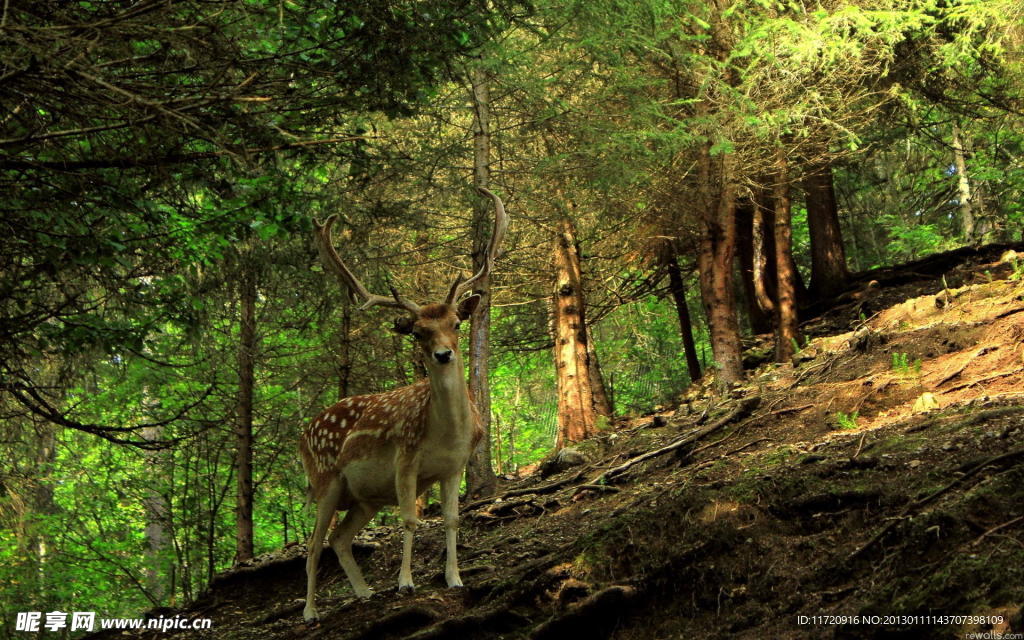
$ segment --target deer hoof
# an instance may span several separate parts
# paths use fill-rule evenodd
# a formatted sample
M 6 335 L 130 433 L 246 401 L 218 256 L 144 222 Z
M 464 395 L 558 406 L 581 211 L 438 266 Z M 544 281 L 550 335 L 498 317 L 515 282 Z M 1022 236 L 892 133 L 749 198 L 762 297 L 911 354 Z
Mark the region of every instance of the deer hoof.
M 319 621 L 319 615 L 317 609 L 314 607 L 306 607 L 303 612 L 303 618 L 305 622 L 311 624 L 315 623 Z
M 404 585 L 400 585 L 397 592 L 401 595 L 411 595 L 415 593 L 415 586 L 412 584 L 408 584 Z

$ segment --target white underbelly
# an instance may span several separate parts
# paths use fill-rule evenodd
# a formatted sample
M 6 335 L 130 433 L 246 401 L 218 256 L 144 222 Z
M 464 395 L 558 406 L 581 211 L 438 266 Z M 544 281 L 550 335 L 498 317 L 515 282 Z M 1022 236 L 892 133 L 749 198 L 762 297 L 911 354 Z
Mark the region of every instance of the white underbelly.
M 342 472 L 345 480 L 347 494 L 356 501 L 370 504 L 383 505 L 392 505 L 397 504 L 394 461 L 394 455 L 381 455 L 350 462 Z

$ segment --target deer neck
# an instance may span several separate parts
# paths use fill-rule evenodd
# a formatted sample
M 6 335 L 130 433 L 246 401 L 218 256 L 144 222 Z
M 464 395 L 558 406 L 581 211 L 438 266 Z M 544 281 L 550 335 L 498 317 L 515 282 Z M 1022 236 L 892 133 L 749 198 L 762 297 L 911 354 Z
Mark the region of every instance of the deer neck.
M 468 437 L 472 432 L 472 413 L 463 364 L 460 354 L 456 353 L 452 361 L 442 366 L 434 366 L 428 369 L 428 375 L 431 391 L 430 414 L 432 431 L 447 440 L 454 437 Z

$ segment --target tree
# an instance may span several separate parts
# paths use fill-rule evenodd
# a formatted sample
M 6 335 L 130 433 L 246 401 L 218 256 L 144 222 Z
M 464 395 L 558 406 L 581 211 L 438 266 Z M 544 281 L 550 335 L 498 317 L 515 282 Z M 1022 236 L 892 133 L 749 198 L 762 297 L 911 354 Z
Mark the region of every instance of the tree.
M 833 174 L 830 162 L 811 167 L 803 182 L 807 209 L 807 217 L 810 236 L 811 266 L 811 293 L 817 298 L 833 298 L 845 289 L 849 277 L 833 182 Z
M 678 262 L 678 257 L 674 245 L 670 240 L 666 240 L 662 246 L 661 258 L 668 274 L 669 280 L 669 290 L 676 308 L 687 368 L 691 382 L 695 382 L 700 379 L 702 375 L 693 335 L 692 322 L 686 297 L 686 286 Z
M 775 305 L 776 315 L 776 345 L 775 358 L 777 362 L 790 362 L 799 345 L 798 320 L 796 310 L 796 272 L 792 259 L 792 232 L 789 165 L 785 148 L 777 150 L 775 182 L 773 190 L 774 212 L 774 242 L 776 253 L 777 301 Z
M 236 442 L 235 472 L 236 482 L 236 548 L 235 563 L 250 561 L 253 556 L 253 426 L 255 371 L 258 343 L 256 324 L 256 306 L 258 289 L 256 268 L 253 243 L 249 243 L 240 249 L 238 287 L 239 327 L 239 342 L 237 359 L 238 379 L 239 377 L 235 430 Z
M 575 226 L 569 215 L 564 215 L 559 222 L 552 243 L 553 266 L 555 275 L 552 299 L 552 328 L 558 399 L 558 433 L 556 446 L 560 448 L 589 438 L 597 434 L 597 415 L 587 342 L 586 306 Z
M 201 262 L 220 251 L 220 241 L 253 222 L 245 208 L 218 207 L 218 194 L 254 168 L 253 158 L 273 153 L 330 154 L 341 160 L 354 156 L 368 136 L 359 126 L 363 111 L 378 110 L 391 115 L 408 114 L 453 59 L 479 45 L 489 35 L 493 8 L 472 0 L 400 2 L 383 11 L 371 0 L 324 5 L 314 11 L 293 5 L 217 0 L 212 2 L 70 3 L 55 1 L 7 3 L 4 13 L 0 102 L 9 116 L 0 121 L 0 188 L 10 232 L 0 242 L 3 299 L 0 303 L 0 383 L 5 391 L 37 413 L 112 440 L 150 447 L 133 429 L 86 424 L 54 410 L 33 380 L 31 361 L 39 355 L 128 346 L 138 351 L 151 327 L 165 321 L 186 322 L 192 311 L 177 284 L 179 266 Z M 302 228 L 300 211 L 275 224 L 291 229 Z M 268 173 L 269 179 L 292 179 Z
M 469 355 L 470 376 L 469 381 L 470 393 L 479 412 L 484 434 L 480 443 L 472 454 L 467 469 L 467 495 L 474 496 L 492 495 L 496 490 L 497 480 L 491 462 L 491 406 L 489 380 L 490 334 L 491 313 L 490 276 L 486 275 L 475 283 L 473 292 L 482 296 L 471 319 Z M 477 187 L 488 188 L 490 184 L 490 156 L 491 138 L 489 82 L 486 71 L 479 66 L 473 66 L 469 72 L 473 113 L 474 182 Z M 487 259 L 488 236 L 491 216 L 490 203 L 473 202 L 473 241 L 472 262 L 474 274 L 483 267 Z

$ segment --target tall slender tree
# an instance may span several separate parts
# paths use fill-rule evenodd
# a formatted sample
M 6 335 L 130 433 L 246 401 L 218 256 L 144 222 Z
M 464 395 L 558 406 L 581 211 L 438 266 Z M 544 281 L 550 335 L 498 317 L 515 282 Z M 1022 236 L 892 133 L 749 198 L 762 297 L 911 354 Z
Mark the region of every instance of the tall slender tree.
M 256 311 L 257 293 L 257 276 L 252 243 L 247 243 L 241 251 L 239 263 L 238 294 L 239 320 L 239 342 L 237 356 L 238 386 L 235 422 L 236 452 L 235 458 L 236 490 L 236 544 L 235 563 L 241 563 L 252 559 L 254 551 L 253 520 L 253 426 L 255 387 L 255 368 L 257 344 Z
M 469 354 L 469 385 L 470 393 L 479 413 L 484 433 L 479 444 L 472 454 L 467 469 L 467 493 L 472 496 L 492 495 L 498 483 L 491 461 L 491 403 L 489 377 L 491 310 L 491 280 L 488 274 L 474 284 L 473 292 L 482 296 L 471 319 Z M 490 83 L 486 70 L 475 64 L 468 72 L 473 113 L 473 154 L 474 182 L 477 187 L 490 188 L 491 114 Z M 490 205 L 475 197 L 473 207 L 473 243 L 472 262 L 475 273 L 485 264 L 490 228 Z
M 790 181 L 789 164 L 785 149 L 780 147 L 776 154 L 776 181 L 773 189 L 774 211 L 774 238 L 776 250 L 776 265 L 778 300 L 776 306 L 776 362 L 786 362 L 791 360 L 799 345 L 798 321 L 796 295 L 796 271 L 792 259 L 792 235 Z

